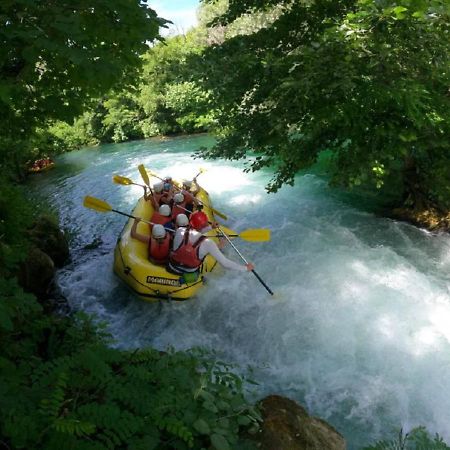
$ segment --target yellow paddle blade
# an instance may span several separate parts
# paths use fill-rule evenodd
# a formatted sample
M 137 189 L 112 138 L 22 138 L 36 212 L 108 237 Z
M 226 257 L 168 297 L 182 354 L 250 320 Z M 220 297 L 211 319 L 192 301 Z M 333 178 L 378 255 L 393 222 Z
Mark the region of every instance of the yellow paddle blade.
M 199 173 L 204 173 L 208 170 L 207 169 L 202 167 L 199 169 Z
M 147 173 L 151 176 L 157 178 L 161 180 L 163 180 L 158 174 L 154 172 L 150 169 L 146 169 Z
M 134 184 L 132 180 L 128 178 L 118 175 L 114 175 L 113 178 L 114 183 L 124 185 L 130 185 Z
M 146 185 L 149 186 L 150 184 L 150 182 L 148 174 L 143 164 L 140 164 L 138 167 L 138 169 L 143 180 Z
M 106 202 L 97 198 L 96 198 L 89 196 L 85 196 L 83 204 L 83 206 L 101 212 L 108 212 L 112 211 L 112 207 Z
M 255 242 L 259 242 L 270 241 L 271 235 L 271 230 L 267 229 L 250 229 L 246 230 L 242 231 L 244 232 L 239 233 L 239 237 L 247 241 Z

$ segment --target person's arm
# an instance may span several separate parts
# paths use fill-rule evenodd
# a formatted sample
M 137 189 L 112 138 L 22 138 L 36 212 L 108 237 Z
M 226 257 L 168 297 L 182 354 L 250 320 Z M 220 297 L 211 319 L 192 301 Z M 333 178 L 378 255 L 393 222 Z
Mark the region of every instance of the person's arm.
M 188 231 L 184 228 L 183 230 L 183 227 L 181 227 L 177 229 L 175 233 L 172 245 L 172 250 L 177 250 L 181 244 L 185 232 L 187 232 Z
M 136 239 L 144 243 L 149 244 L 150 240 L 150 236 L 144 235 L 137 232 L 137 226 L 140 221 L 140 219 L 138 218 L 136 218 L 133 223 L 130 234 L 132 238 Z
M 212 240 L 207 239 L 201 244 L 199 254 L 200 257 L 209 254 L 215 258 L 222 266 L 228 269 L 240 271 L 250 271 L 254 269 L 254 266 L 251 264 L 245 265 L 239 264 L 225 257 L 216 244 Z

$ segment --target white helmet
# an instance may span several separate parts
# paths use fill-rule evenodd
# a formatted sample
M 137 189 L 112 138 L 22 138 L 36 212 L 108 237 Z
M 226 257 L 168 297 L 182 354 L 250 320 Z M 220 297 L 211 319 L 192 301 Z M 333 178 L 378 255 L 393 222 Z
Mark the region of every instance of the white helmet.
M 158 182 L 153 185 L 153 190 L 157 193 L 161 193 L 164 187 L 164 183 L 162 182 Z
M 184 187 L 188 189 L 190 189 L 192 186 L 192 180 L 183 180 L 183 182 L 182 182 Z
M 184 214 L 178 214 L 176 218 L 176 222 L 177 226 L 181 227 L 185 227 L 188 226 L 189 222 L 189 221 L 188 217 Z
M 169 205 L 164 204 L 159 207 L 159 213 L 164 216 L 170 216 L 171 212 L 171 209 Z
M 158 224 L 154 224 L 152 230 L 152 236 L 156 239 L 160 238 L 164 238 L 166 234 L 166 231 L 163 225 Z
M 174 195 L 173 199 L 175 203 L 182 203 L 184 200 L 184 196 L 183 194 L 179 192 Z

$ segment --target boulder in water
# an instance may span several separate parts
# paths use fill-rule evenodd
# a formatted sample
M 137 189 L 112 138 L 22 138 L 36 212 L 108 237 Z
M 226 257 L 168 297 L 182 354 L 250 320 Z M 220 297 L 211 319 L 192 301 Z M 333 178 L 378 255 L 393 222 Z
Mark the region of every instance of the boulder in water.
M 346 444 L 344 438 L 330 425 L 326 422 L 318 418 L 309 416 L 305 409 L 292 400 L 276 395 L 272 395 L 265 398 L 259 402 L 259 406 L 262 412 L 263 422 L 260 433 L 255 436 L 259 449 L 266 450 L 346 450 Z

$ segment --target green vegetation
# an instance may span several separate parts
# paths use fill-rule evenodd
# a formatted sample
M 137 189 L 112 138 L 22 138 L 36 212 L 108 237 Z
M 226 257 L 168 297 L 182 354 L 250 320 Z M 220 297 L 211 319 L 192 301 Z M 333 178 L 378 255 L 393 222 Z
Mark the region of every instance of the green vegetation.
M 433 207 L 444 213 L 450 208 L 450 171 L 449 167 L 450 99 L 447 88 L 450 84 L 450 7 L 443 0 L 366 0 L 295 2 L 289 0 L 245 1 L 204 0 L 199 12 L 199 26 L 185 36 L 176 36 L 149 49 L 143 56 L 143 73 L 132 91 L 114 88 L 100 98 L 71 125 L 58 121 L 45 131 L 42 148 L 63 151 L 85 145 L 145 138 L 161 134 L 190 133 L 205 131 L 214 132 L 219 138 L 217 145 L 200 153 L 207 157 L 245 158 L 250 151 L 249 171 L 271 166 L 275 173 L 268 189 L 275 192 L 283 183 L 292 184 L 296 173 L 313 165 L 324 151 L 331 152 L 330 177 L 332 183 L 346 187 L 362 187 L 375 191 L 396 193 L 395 205 L 419 209 Z
M 208 62 L 207 71 L 199 80 L 204 89 L 211 92 L 219 124 L 220 140 L 214 148 L 202 152 L 204 156 L 243 159 L 249 150 L 257 151 L 258 157 L 249 162 L 249 170 L 257 170 L 266 166 L 275 167 L 275 175 L 268 188 L 274 192 L 284 183 L 292 184 L 297 172 L 314 164 L 321 152 L 328 149 L 334 154 L 331 172 L 333 182 L 347 187 L 369 185 L 378 190 L 385 182 L 395 183 L 395 188 L 401 195 L 397 203 L 419 208 L 432 205 L 446 212 L 450 206 L 450 166 L 449 162 L 450 100 L 448 89 L 450 82 L 450 7 L 448 2 L 437 0 L 364 0 L 296 2 L 277 0 L 229 0 L 229 10 L 212 23 L 224 27 L 243 15 L 278 8 L 279 16 L 256 33 L 239 35 L 207 48 L 201 57 Z
M 33 296 L 23 292 L 14 281 L 2 278 L 0 282 L 2 297 L 0 316 L 0 337 L 2 344 L 0 352 L 0 430 L 2 447 L 13 449 L 56 449 L 97 450 L 123 448 L 147 450 L 165 448 L 181 449 L 214 447 L 219 450 L 250 447 L 238 437 L 239 430 L 257 431 L 259 422 L 258 411 L 247 403 L 243 395 L 243 380 L 234 374 L 231 367 L 200 351 L 161 353 L 152 349 L 121 351 L 110 347 L 111 341 L 102 328 L 94 327 L 90 318 L 80 315 L 72 319 L 47 315 Z
M 36 128 L 46 128 L 50 120 L 70 120 L 80 114 L 88 103 L 110 89 L 128 85 L 134 81 L 141 63 L 140 55 L 148 48 L 147 42 L 158 38 L 160 26 L 166 22 L 143 2 L 122 0 L 111 2 L 106 0 L 86 1 L 81 0 L 52 2 L 48 1 L 21 0 L 2 3 L 0 7 L 0 120 L 3 125 L 0 130 L 0 170 L 8 169 L 20 173 L 22 164 L 33 155 L 36 141 L 40 142 Z
M 405 434 L 401 430 L 397 439 L 395 439 L 388 441 L 383 440 L 378 442 L 373 445 L 364 448 L 363 450 L 450 450 L 450 447 L 437 435 L 432 438 L 424 427 L 418 427 Z

